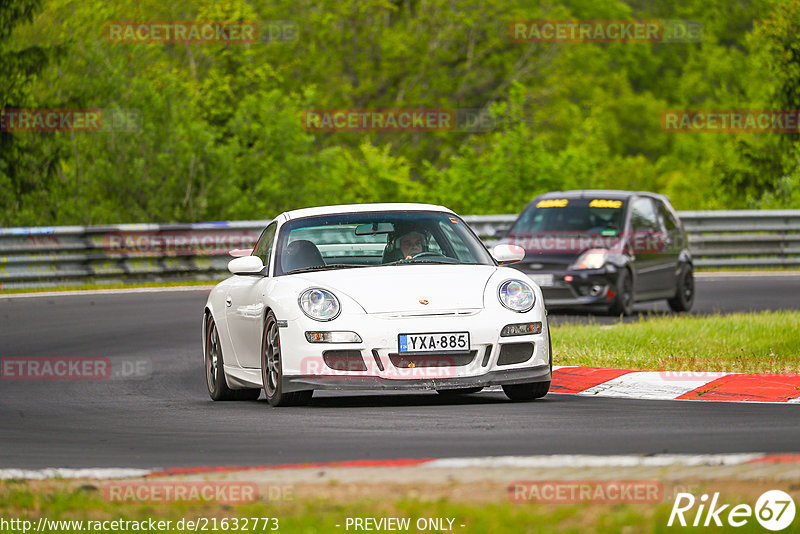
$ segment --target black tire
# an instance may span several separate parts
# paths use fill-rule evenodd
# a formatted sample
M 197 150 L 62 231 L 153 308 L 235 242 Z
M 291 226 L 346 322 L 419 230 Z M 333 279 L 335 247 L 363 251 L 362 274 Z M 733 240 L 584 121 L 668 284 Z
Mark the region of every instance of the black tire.
M 225 376 L 223 355 L 218 333 L 213 316 L 209 315 L 207 319 L 204 343 L 205 343 L 205 358 L 206 380 L 207 387 L 210 397 L 215 401 L 257 400 L 260 395 L 260 389 L 229 389 Z
M 635 298 L 633 286 L 633 281 L 630 272 L 626 269 L 621 269 L 616 285 L 617 293 L 614 300 L 608 308 L 608 314 L 614 316 L 626 316 L 632 314 L 633 305 Z
M 688 264 L 684 264 L 678 277 L 675 297 L 667 301 L 671 310 L 675 312 L 687 312 L 692 308 L 695 296 L 695 287 L 694 283 L 693 270 L 692 266 Z
M 505 385 L 502 386 L 504 392 L 508 398 L 512 401 L 518 402 L 529 401 L 543 397 L 548 393 L 552 381 L 547 381 L 545 382 L 541 382 L 521 384 Z
M 509 399 L 516 402 L 529 401 L 544 397 L 549 391 L 551 381 L 533 383 L 506 385 L 502 386 L 504 392 Z M 550 335 L 549 322 L 548 325 L 548 344 L 550 372 L 552 378 L 552 363 L 553 359 L 552 346 Z
M 282 357 L 279 328 L 274 314 L 270 309 L 266 319 L 262 341 L 261 359 L 262 381 L 267 400 L 271 406 L 278 407 L 304 405 L 309 403 L 313 395 L 313 390 L 283 393 L 282 388 L 283 384 L 282 375 Z
M 438 394 L 439 394 L 445 397 L 454 397 L 468 394 L 472 394 L 477 393 L 485 389 L 481 386 L 482 387 L 475 387 L 452 389 L 448 389 L 436 390 Z

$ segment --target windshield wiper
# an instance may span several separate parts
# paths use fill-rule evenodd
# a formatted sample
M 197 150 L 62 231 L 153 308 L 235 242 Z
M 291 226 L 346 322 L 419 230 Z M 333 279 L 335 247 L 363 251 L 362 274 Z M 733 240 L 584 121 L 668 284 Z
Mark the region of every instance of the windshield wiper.
M 388 263 L 383 265 L 394 265 L 392 266 L 401 265 L 408 265 L 425 263 L 434 264 L 445 264 L 450 265 L 461 264 L 456 261 L 430 260 L 426 259 L 414 260 L 415 259 L 405 260 L 406 259 Z
M 314 266 L 290 271 L 284 274 L 293 274 L 297 273 L 330 270 L 351 268 L 366 267 L 372 266 L 367 264 L 328 264 L 326 265 Z

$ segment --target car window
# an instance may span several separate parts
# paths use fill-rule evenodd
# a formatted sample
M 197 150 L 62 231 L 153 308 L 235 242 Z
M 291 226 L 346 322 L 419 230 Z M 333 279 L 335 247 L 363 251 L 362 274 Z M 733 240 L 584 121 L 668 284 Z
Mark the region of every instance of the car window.
M 632 205 L 631 219 L 631 223 L 634 231 L 650 230 L 659 232 L 660 228 L 657 215 L 651 199 L 647 198 L 637 198 Z
M 463 241 L 461 237 L 457 235 L 451 224 L 445 224 L 444 222 L 440 222 L 440 228 L 459 260 L 463 262 L 470 262 L 472 257 L 468 246 Z
M 418 212 L 386 211 L 318 216 L 292 220 L 283 225 L 278 240 L 276 275 L 311 269 L 320 270 L 331 268 L 381 266 L 409 263 L 428 264 L 442 263 L 495 265 L 493 260 L 481 242 L 461 219 L 448 213 L 436 212 Z
M 272 224 L 268 225 L 262 233 L 254 249 L 253 256 L 260 257 L 264 265 L 268 267 L 267 272 L 269 272 L 269 259 L 273 247 L 275 235 L 277 227 L 277 222 L 273 222 Z
M 658 201 L 659 210 L 659 214 L 665 227 L 668 232 L 672 232 L 679 228 L 677 221 L 674 216 L 670 210 L 666 206 L 664 202 Z
M 624 199 L 590 198 L 541 199 L 536 201 L 525 210 L 510 231 L 509 236 L 516 236 L 540 232 L 559 232 L 598 233 L 604 235 L 613 235 L 622 230 L 623 218 L 626 203 Z

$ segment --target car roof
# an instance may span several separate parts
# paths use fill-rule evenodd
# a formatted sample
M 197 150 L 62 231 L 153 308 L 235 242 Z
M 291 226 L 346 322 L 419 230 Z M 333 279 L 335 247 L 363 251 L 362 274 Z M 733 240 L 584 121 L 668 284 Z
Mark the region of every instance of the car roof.
M 289 219 L 333 214 L 371 212 L 392 211 L 435 211 L 456 214 L 448 208 L 438 205 L 415 203 L 367 203 L 365 204 L 357 204 L 335 205 L 314 207 L 298 209 L 284 212 L 284 215 Z
M 602 197 L 618 199 L 627 199 L 633 196 L 646 196 L 663 200 L 668 200 L 667 196 L 656 193 L 643 191 L 614 190 L 606 189 L 586 189 L 584 190 L 553 191 L 545 193 L 536 197 L 537 199 L 548 198 L 577 198 Z

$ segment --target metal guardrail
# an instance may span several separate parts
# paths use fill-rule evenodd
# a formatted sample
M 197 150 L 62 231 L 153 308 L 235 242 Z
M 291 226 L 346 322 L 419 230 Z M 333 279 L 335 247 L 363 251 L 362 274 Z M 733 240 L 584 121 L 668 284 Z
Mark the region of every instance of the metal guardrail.
M 226 275 L 230 249 L 252 247 L 268 221 L 239 221 L 195 224 L 140 224 L 84 227 L 79 226 L 13 228 L 0 228 L 0 289 L 80 285 L 90 281 L 109 283 L 127 283 L 141 281 L 198 280 L 217 281 Z M 800 210 L 683 211 L 678 213 L 688 232 L 696 267 L 752 268 L 800 266 Z M 516 215 L 478 215 L 464 218 L 489 246 L 496 241 L 495 233 L 498 228 L 507 227 L 516 219 Z

